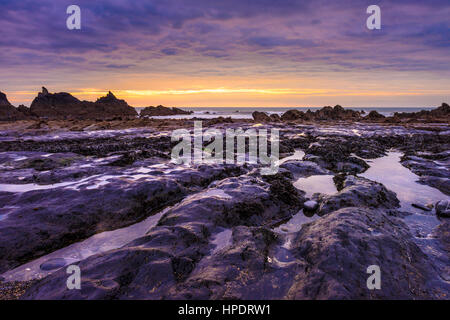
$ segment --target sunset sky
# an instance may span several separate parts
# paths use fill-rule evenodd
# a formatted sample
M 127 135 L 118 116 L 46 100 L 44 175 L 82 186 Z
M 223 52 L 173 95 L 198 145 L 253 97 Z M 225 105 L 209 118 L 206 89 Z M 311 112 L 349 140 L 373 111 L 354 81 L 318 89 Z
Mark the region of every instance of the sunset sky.
M 339 104 L 350 107 L 413 107 L 434 106 L 450 101 L 450 0 L 349 1 L 293 0 L 156 0 L 150 1 L 98 0 L 42 1 L 0 0 L 0 91 L 6 93 L 11 103 L 29 105 L 43 85 L 53 92 L 68 91 L 80 99 L 93 100 L 110 90 L 133 106 L 163 105 L 182 107 L 208 106 L 279 107 L 323 106 Z M 366 25 L 366 7 L 374 3 L 381 7 L 382 30 L 367 30 Z M 82 30 L 66 29 L 66 9 L 71 3 L 81 6 Z

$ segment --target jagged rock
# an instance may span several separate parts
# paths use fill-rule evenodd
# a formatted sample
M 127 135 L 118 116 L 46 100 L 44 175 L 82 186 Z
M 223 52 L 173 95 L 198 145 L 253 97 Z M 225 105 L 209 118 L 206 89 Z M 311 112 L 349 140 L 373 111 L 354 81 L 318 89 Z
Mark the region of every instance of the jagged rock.
M 12 105 L 11 105 L 6 96 L 4 93 L 0 92 L 0 121 L 11 121 L 22 120 L 27 119 L 27 116 L 23 113 L 21 112 Z
M 163 105 L 158 105 L 157 107 L 151 106 L 147 107 L 142 110 L 141 109 L 140 115 L 141 117 L 156 116 L 161 116 L 180 115 L 188 115 L 194 113 L 191 111 L 185 111 L 181 109 L 173 107 L 172 108 L 161 106 Z
M 31 112 L 30 108 L 27 107 L 23 105 L 19 105 L 17 109 L 20 112 L 26 116 L 30 118 L 32 118 L 36 116 Z
M 134 117 L 137 115 L 136 111 L 123 100 L 117 99 L 110 91 L 106 97 L 99 98 L 95 103 L 86 101 L 81 101 L 71 95 L 71 94 L 63 92 L 51 94 L 44 86 L 41 93 L 33 100 L 30 108 L 30 112 L 38 116 L 53 119 L 109 119 L 122 116 L 129 117 Z
M 0 93 L 0 106 L 11 106 L 11 105 L 7 98 L 6 94 L 5 94 L 1 92 Z
M 337 105 L 333 108 L 328 106 L 314 112 L 309 110 L 305 113 L 301 111 L 297 110 L 290 110 L 284 113 L 280 118 L 284 121 L 307 120 L 311 121 L 330 120 L 357 120 L 361 118 L 360 112 L 349 109 L 344 109 L 341 105 Z
M 44 87 L 42 87 L 42 92 L 41 93 L 42 95 L 46 95 L 49 94 L 48 90 Z
M 446 103 L 442 103 L 441 106 L 429 111 L 427 110 L 422 110 L 418 112 L 406 113 L 404 112 L 400 113 L 396 112 L 393 117 L 390 117 L 385 120 L 391 120 L 388 122 L 394 122 L 394 120 L 397 122 L 411 122 L 418 121 L 422 122 L 426 121 L 431 122 L 450 122 L 450 106 Z

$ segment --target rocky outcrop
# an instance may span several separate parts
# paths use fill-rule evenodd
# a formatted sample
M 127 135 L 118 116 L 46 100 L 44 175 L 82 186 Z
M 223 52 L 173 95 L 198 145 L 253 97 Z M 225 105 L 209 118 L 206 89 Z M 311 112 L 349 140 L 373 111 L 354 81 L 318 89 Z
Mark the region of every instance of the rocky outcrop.
M 271 182 L 266 182 L 255 176 L 243 176 L 225 179 L 204 191 L 188 197 L 165 213 L 156 226 L 150 229 L 145 236 L 137 239 L 122 248 L 91 257 L 78 264 L 83 271 L 81 290 L 66 290 L 65 286 L 57 285 L 62 275 L 62 269 L 29 290 L 25 298 L 42 299 L 51 297 L 59 299 L 66 298 L 100 299 L 132 297 L 136 298 L 156 299 L 174 297 L 177 285 L 187 281 L 191 274 L 198 269 L 217 247 L 211 243 L 223 229 L 242 228 L 243 232 L 241 236 L 242 251 L 235 254 L 236 263 L 240 263 L 241 259 L 259 264 L 260 260 L 255 258 L 255 254 L 264 254 L 264 250 L 258 253 L 244 244 L 253 240 L 250 228 L 258 229 L 274 220 L 288 217 L 300 209 L 301 201 L 291 202 L 294 197 L 286 202 L 286 189 L 278 186 L 291 183 L 281 176 L 272 177 Z M 256 241 L 261 244 L 274 242 L 275 238 L 271 231 L 262 234 L 254 233 Z M 204 274 L 205 280 L 209 276 Z
M 408 121 L 413 121 L 413 120 L 417 121 L 422 120 L 420 121 L 425 121 L 450 122 L 450 106 L 446 103 L 442 103 L 441 106 L 429 111 L 427 110 L 422 110 L 418 112 L 408 113 L 395 113 L 393 117 L 394 118 L 401 122 Z
M 328 106 L 316 111 L 315 115 L 315 119 L 318 120 L 356 120 L 360 118 L 360 112 L 349 109 L 344 109 L 341 105 L 337 105 L 333 108 Z
M 11 105 L 6 96 L 4 93 L 0 92 L 0 121 L 10 121 L 23 120 L 28 118 L 26 114 L 23 113 L 12 105 Z
M 301 111 L 297 110 L 293 109 L 295 110 L 289 110 L 284 113 L 281 117 L 281 120 L 286 121 L 293 121 L 298 120 L 305 119 L 305 113 Z
M 368 143 L 364 145 L 358 145 L 355 140 L 351 142 L 340 138 L 327 138 L 311 144 L 309 146 L 306 150 L 306 154 L 304 160 L 314 161 L 322 167 L 337 173 L 342 172 L 353 174 L 364 172 L 369 166 L 363 159 L 353 156 L 351 153 L 363 148 L 369 149 L 370 147 Z
M 349 109 L 344 109 L 341 105 L 337 105 L 334 107 L 326 106 L 321 109 L 314 112 L 309 110 L 305 112 L 297 110 L 289 110 L 282 115 L 281 118 L 284 121 L 296 121 L 300 120 L 315 121 L 343 120 L 357 120 L 361 118 L 360 112 Z
M 86 238 L 100 232 L 124 227 L 140 221 L 166 206 L 176 203 L 190 193 L 206 187 L 213 181 L 242 173 L 240 169 L 234 166 L 201 166 L 175 173 L 162 175 L 161 170 L 154 170 L 154 174 L 148 173 L 146 179 L 131 179 L 125 180 L 111 176 L 107 188 L 100 185 L 96 186 L 95 179 L 90 182 L 81 183 L 78 187 L 70 188 L 58 187 L 21 193 L 0 192 L 0 198 L 2 202 L 12 208 L 8 214 L 8 218 L 0 222 L 0 273 L 45 254 Z M 232 214 L 246 213 L 242 210 Z
M 373 110 L 365 117 L 364 116 L 364 120 L 368 120 L 372 121 L 383 120 L 386 118 L 384 115 L 378 113 L 377 111 Z
M 162 116 L 181 115 L 188 115 L 194 113 L 191 111 L 187 111 L 174 107 L 171 108 L 162 106 L 163 105 L 158 105 L 157 107 L 151 106 L 144 108 L 140 113 L 140 117 Z
M 268 115 L 268 114 L 264 112 L 254 111 L 252 114 L 254 121 L 259 122 L 265 123 L 268 122 L 278 122 L 282 120 L 278 114 L 272 114 Z
M 427 299 L 439 297 L 439 292 L 432 285 L 437 276 L 428 259 L 414 242 L 407 226 L 398 219 L 381 211 L 352 207 L 339 210 L 304 226 L 300 231 L 286 237 L 275 233 L 268 228 L 245 224 L 238 215 L 223 230 L 221 221 L 216 228 L 215 220 L 247 202 L 258 203 L 268 196 L 263 187 L 249 199 L 242 193 L 238 199 L 225 196 L 231 191 L 220 184 L 219 189 L 226 193 L 222 196 L 216 196 L 214 201 L 204 194 L 190 197 L 166 213 L 157 225 L 148 231 L 147 235 L 136 240 L 121 248 L 93 256 L 77 263 L 82 271 L 81 290 L 68 290 L 64 284 L 68 277 L 64 268 L 32 285 L 21 299 L 233 299 Z M 378 265 L 383 272 L 381 290 L 369 290 L 366 283 L 368 277 L 367 268 L 372 265 Z M 271 216 L 267 211 L 251 211 L 247 217 L 258 216 L 260 221 Z M 227 239 L 214 243 L 224 233 L 230 234 Z M 262 185 L 247 186 L 258 190 Z M 235 187 L 243 185 L 234 180 Z
M 0 106 L 9 106 L 11 105 L 6 96 L 7 95 L 1 92 L 0 93 Z
M 333 195 L 325 195 L 319 197 L 320 206 L 318 212 L 319 215 L 323 215 L 342 208 L 349 207 L 354 207 L 374 209 L 381 208 L 385 210 L 398 208 L 401 205 L 394 192 L 387 189 L 381 184 L 364 178 L 352 176 L 348 176 L 342 183 L 342 190 Z
M 41 92 L 33 101 L 29 110 L 34 114 L 40 117 L 52 119 L 111 119 L 117 117 L 134 117 L 137 115 L 136 111 L 123 100 L 118 100 L 110 91 L 106 96 L 99 99 L 95 102 L 81 101 L 70 94 L 65 92 L 57 93 L 49 93 L 47 89 L 43 87 Z
M 373 110 L 366 116 L 362 118 L 363 112 L 349 109 L 345 109 L 341 106 L 337 105 L 334 107 L 327 106 L 313 112 L 309 109 L 305 112 L 295 109 L 286 111 L 281 117 L 281 121 L 294 121 L 298 122 L 305 121 L 356 121 L 363 120 L 369 122 L 384 122 L 389 123 L 412 122 L 430 122 L 434 121 L 439 122 L 450 122 L 450 106 L 445 103 L 441 103 L 443 104 L 439 107 L 430 111 L 423 110 L 418 112 L 408 113 L 400 113 L 396 112 L 393 116 L 387 117 Z
M 264 112 L 254 111 L 252 114 L 253 119 L 258 122 L 270 122 L 271 120 L 271 119 L 268 114 Z

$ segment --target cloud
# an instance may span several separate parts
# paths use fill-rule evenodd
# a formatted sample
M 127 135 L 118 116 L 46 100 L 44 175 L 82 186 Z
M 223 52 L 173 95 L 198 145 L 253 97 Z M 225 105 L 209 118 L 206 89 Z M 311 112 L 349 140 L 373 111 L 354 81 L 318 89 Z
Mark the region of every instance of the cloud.
M 370 31 L 365 28 L 366 8 L 373 2 L 368 0 L 346 0 L 333 2 L 322 0 L 230 0 L 222 1 L 200 0 L 152 0 L 148 1 L 102 0 L 76 0 L 82 12 L 82 30 L 71 31 L 66 28 L 66 9 L 73 1 L 29 0 L 1 0 L 0 5 L 0 38 L 2 73 L 8 76 L 9 83 L 19 83 L 26 69 L 29 81 L 37 82 L 39 78 L 50 79 L 56 83 L 87 79 L 124 78 L 128 75 L 140 74 L 149 78 L 163 74 L 177 76 L 193 74 L 198 77 L 215 75 L 219 77 L 248 77 L 266 75 L 274 78 L 309 73 L 312 77 L 319 73 L 335 72 L 341 75 L 347 72 L 360 72 L 370 76 L 370 72 L 410 72 L 449 73 L 450 40 L 450 3 L 446 0 L 378 0 L 382 13 L 382 30 Z

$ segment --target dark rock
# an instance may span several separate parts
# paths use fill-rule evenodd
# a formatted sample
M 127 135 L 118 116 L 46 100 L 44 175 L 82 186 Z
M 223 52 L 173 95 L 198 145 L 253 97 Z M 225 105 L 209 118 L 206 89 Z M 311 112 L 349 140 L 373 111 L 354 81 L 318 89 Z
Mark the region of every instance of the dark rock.
M 318 202 L 317 202 L 313 200 L 308 200 L 302 205 L 304 206 L 304 210 L 309 211 L 315 211 L 317 210 L 319 206 Z
M 345 208 L 329 214 L 324 217 L 304 226 L 294 241 L 293 246 L 294 258 L 307 262 L 300 271 L 295 272 L 295 279 L 289 287 L 285 298 L 294 299 L 418 299 L 439 297 L 439 293 L 430 282 L 439 278 L 432 267 L 428 259 L 414 242 L 407 226 L 399 219 L 389 216 L 380 210 L 371 210 L 359 208 Z M 378 265 L 382 272 L 381 290 L 368 290 L 366 283 L 368 276 L 366 272 L 369 265 Z
M 161 175 L 156 172 L 154 176 L 148 175 L 148 179 L 140 180 L 122 180 L 119 175 L 117 179 L 111 178 L 107 186 L 88 189 L 82 186 L 75 190 L 67 188 L 59 188 L 33 191 L 16 194 L 10 194 L 4 204 L 13 207 L 8 215 L 8 219 L 0 220 L 0 273 L 43 255 L 73 243 L 84 239 L 96 233 L 119 228 L 138 222 L 159 210 L 180 200 L 190 193 L 208 185 L 215 180 L 241 173 L 240 169 L 233 166 L 198 166 L 200 167 L 184 170 L 174 175 Z
M 304 159 L 318 163 L 322 167 L 337 173 L 342 172 L 349 174 L 357 174 L 365 171 L 369 166 L 365 161 L 357 157 L 351 156 L 351 152 L 354 151 L 356 146 L 342 139 L 326 139 L 316 143 L 311 144 L 306 151 L 306 155 Z M 367 141 L 364 147 L 367 147 Z
M 307 177 L 313 175 L 325 175 L 331 173 L 327 170 L 322 168 L 317 164 L 315 162 L 309 161 L 293 160 L 289 160 L 280 165 L 280 168 L 283 168 L 289 171 L 297 177 Z
M 271 122 L 272 120 L 270 116 L 266 113 L 264 112 L 254 111 L 252 114 L 253 119 L 258 122 Z
M 51 94 L 45 87 L 33 101 L 30 108 L 30 112 L 38 116 L 53 119 L 111 119 L 115 117 L 125 116 L 126 117 L 134 117 L 137 115 L 136 111 L 123 100 L 118 100 L 110 91 L 107 96 L 100 98 L 94 103 L 86 101 L 81 101 L 69 94 L 64 92 Z
M 337 193 L 333 195 L 322 195 L 319 200 L 320 204 L 318 215 L 324 215 L 328 213 L 342 208 L 349 207 L 370 208 L 395 209 L 399 207 L 400 205 L 395 193 L 387 189 L 381 184 L 361 177 L 347 176 L 342 185 L 343 188 Z
M 438 201 L 435 205 L 436 214 L 440 217 L 449 218 L 450 216 L 450 201 L 448 200 L 440 200 L 442 201 Z
M 431 211 L 431 209 L 423 205 L 415 203 L 412 203 L 411 205 L 416 208 L 420 209 L 424 211 L 428 211 L 427 212 Z
M 21 112 L 12 105 L 11 105 L 6 96 L 4 93 L 0 92 L 0 121 L 10 121 L 23 120 L 28 118 L 25 114 Z
M 194 113 L 191 111 L 185 111 L 181 109 L 173 107 L 171 108 L 165 107 L 161 105 L 156 106 L 158 107 L 151 106 L 144 108 L 140 113 L 140 117 L 156 116 L 160 116 L 181 115 L 188 115 Z
M 242 228 L 242 233 L 233 235 L 240 247 L 233 255 L 236 265 L 260 265 L 264 260 L 265 250 L 256 250 L 250 244 L 256 242 L 258 246 L 265 244 L 266 248 L 276 240 L 275 236 L 269 231 L 261 231 L 259 226 L 267 224 L 274 220 L 288 217 L 299 210 L 298 203 L 294 205 L 285 203 L 278 187 L 271 187 L 274 183 L 283 185 L 282 176 L 275 177 L 269 182 L 265 182 L 255 176 L 242 176 L 223 180 L 214 187 L 188 197 L 165 213 L 156 226 L 149 230 L 146 236 L 136 239 L 124 247 L 89 257 L 78 264 L 82 271 L 82 279 L 81 290 L 69 290 L 60 284 L 62 279 L 68 278 L 64 270 L 60 270 L 40 281 L 25 294 L 24 299 L 71 299 L 144 298 L 148 299 L 173 298 L 177 295 L 177 287 L 185 284 L 202 265 L 213 247 L 209 240 L 218 232 L 219 228 Z M 234 268 L 227 258 L 222 261 L 230 268 Z M 209 274 L 202 273 L 206 283 Z M 191 297 L 198 291 L 191 290 Z M 236 278 L 237 274 L 229 280 Z M 226 275 L 231 276 L 227 271 Z
M 293 110 L 289 110 L 284 113 L 281 117 L 281 120 L 284 121 L 290 121 L 301 120 L 305 118 L 305 116 L 304 112 L 294 109 Z
M 376 120 L 384 120 L 386 117 L 383 115 L 378 113 L 377 111 L 373 110 L 374 111 L 370 111 L 370 113 L 363 119 L 373 121 Z
M 361 118 L 360 112 L 349 109 L 344 109 L 341 105 L 336 105 L 334 108 L 327 106 L 312 113 L 309 109 L 306 114 L 300 111 L 296 110 L 290 110 L 284 113 L 281 118 L 283 121 L 302 120 L 311 120 L 315 121 L 326 120 L 324 121 L 333 120 L 357 120 Z
M 274 113 L 275 114 L 271 114 L 270 117 L 271 121 L 273 122 L 277 122 L 281 121 L 281 119 L 279 115 Z

